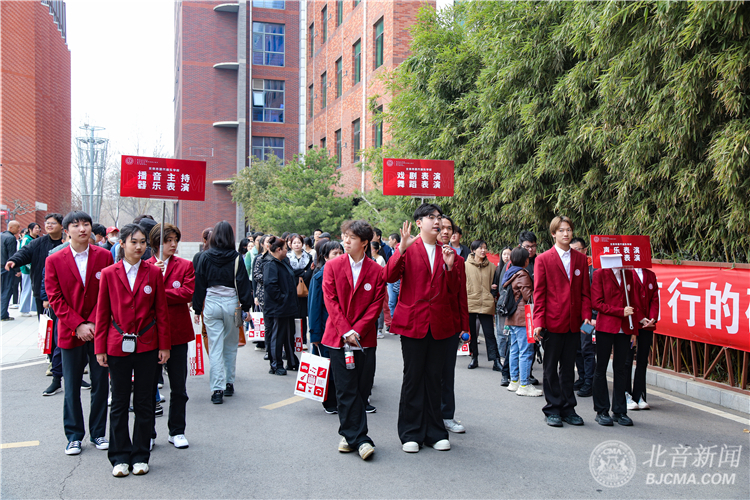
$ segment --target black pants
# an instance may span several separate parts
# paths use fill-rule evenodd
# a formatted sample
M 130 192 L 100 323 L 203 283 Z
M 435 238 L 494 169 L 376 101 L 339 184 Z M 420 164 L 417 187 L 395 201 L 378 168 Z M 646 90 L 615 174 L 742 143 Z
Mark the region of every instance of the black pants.
M 49 312 L 50 319 L 53 319 L 53 333 L 51 361 L 51 372 L 54 377 L 63 377 L 62 362 L 62 356 L 61 349 L 58 345 L 58 331 L 59 321 L 50 307 Z M 98 366 L 99 366 L 94 355 L 90 360 Z M 106 373 L 106 369 L 102 368 L 105 371 Z
M 335 381 L 332 375 L 328 379 L 327 397 L 322 404 L 325 409 L 337 409 L 338 405 L 338 402 L 336 394 L 336 388 Z M 312 353 L 330 359 L 330 353 L 331 349 L 321 344 L 313 345 Z
M 614 353 L 612 358 L 613 374 L 613 390 L 611 407 L 614 414 L 626 414 L 627 410 L 625 394 L 627 379 L 627 373 L 626 360 L 628 351 L 630 347 L 630 335 L 624 334 L 616 334 L 597 331 L 597 341 L 596 345 L 597 355 L 597 362 L 593 384 L 593 397 L 594 409 L 598 414 L 610 410 L 609 390 L 607 382 L 606 375 L 610 355 L 614 347 Z
M 186 382 L 188 374 L 188 343 L 171 346 L 170 357 L 166 364 L 169 378 L 170 392 L 168 419 L 169 436 L 175 436 L 185 433 L 186 408 L 186 404 L 189 399 L 186 390 Z M 157 363 L 156 368 L 156 379 L 154 384 L 153 401 L 155 412 L 156 402 L 156 393 L 158 386 L 158 377 L 162 372 L 163 365 Z M 157 436 L 155 424 L 151 437 L 156 438 Z
M 12 293 L 12 286 L 13 286 L 15 270 L 11 271 L 7 271 L 3 268 L 0 277 L 0 318 L 5 319 L 10 318 L 8 310 Z
M 81 401 L 81 383 L 85 366 L 89 363 L 89 375 L 91 382 L 89 422 L 89 435 L 90 439 L 105 437 L 106 433 L 108 388 L 108 376 L 107 369 L 99 365 L 94 354 L 94 342 L 90 341 L 81 346 L 70 349 L 61 349 L 62 367 L 64 386 L 64 396 L 63 419 L 65 434 L 69 441 L 82 441 L 85 435 L 84 419 Z
M 331 369 L 331 374 L 335 382 L 338 413 L 340 425 L 339 434 L 344 437 L 351 447 L 357 449 L 361 444 L 366 443 L 374 444 L 372 440 L 367 434 L 368 430 L 366 412 L 367 396 L 375 368 L 375 359 L 368 348 L 365 352 L 357 350 L 353 351 L 355 364 L 355 369 L 347 369 L 343 349 L 330 349 Z
M 543 408 L 544 415 L 556 415 L 565 416 L 575 413 L 574 409 L 577 403 L 573 388 L 575 359 L 579 332 L 572 332 L 560 333 L 546 332 L 543 337 L 542 342 L 544 350 L 543 365 L 543 388 L 546 404 Z
M 300 364 L 299 359 L 296 354 L 295 336 L 296 334 L 296 319 L 291 319 L 291 328 L 287 337 L 286 342 L 284 345 L 285 357 L 287 361 L 287 369 L 291 369 L 293 367 L 299 367 Z
M 44 312 L 43 302 L 45 302 L 40 298 L 34 296 L 34 299 L 36 303 L 37 316 L 39 320 L 40 315 Z
M 579 379 L 582 380 L 584 385 L 593 386 L 593 380 L 596 364 L 596 346 L 592 341 L 592 335 L 581 332 L 580 335 L 580 342 L 576 357 L 576 364 Z
M 293 317 L 274 317 L 272 321 L 270 348 L 269 359 L 271 367 L 275 369 L 284 367 L 283 362 L 283 350 L 285 346 L 289 355 L 290 351 L 291 345 L 289 338 L 293 335 L 295 325 Z M 268 334 L 268 323 L 266 323 L 267 332 Z M 292 356 L 289 356 L 290 360 L 294 354 L 291 351 Z
M 112 403 L 110 409 L 110 432 L 108 457 L 112 465 L 124 464 L 148 463 L 150 456 L 150 439 L 154 424 L 154 391 L 158 350 L 130 354 L 126 356 L 108 356 L 108 360 L 112 390 Z M 133 438 L 131 443 L 128 422 L 128 411 L 131 389 L 131 375 L 135 375 L 132 383 L 134 416 Z
M 487 356 L 489 361 L 495 360 L 498 356 L 498 350 L 493 321 L 495 316 L 488 314 L 469 313 L 469 322 L 471 338 L 470 341 L 470 348 L 471 356 L 476 358 L 478 354 L 478 342 L 477 319 L 479 319 L 487 346 Z
M 445 362 L 442 370 L 441 387 L 441 409 L 442 419 L 449 420 L 454 418 L 455 414 L 455 370 L 458 346 L 460 341 L 459 334 L 447 338 Z
M 626 391 L 630 392 L 632 397 L 635 402 L 639 401 L 641 397 L 646 401 L 646 373 L 648 364 L 648 360 L 653 340 L 653 331 L 640 328 L 636 347 L 628 350 L 628 354 L 625 362 L 626 368 Z M 632 367 L 635 356 L 636 362 L 635 374 L 631 388 Z
M 448 347 L 448 339 L 435 340 L 429 330 L 425 338 L 419 339 L 401 336 L 402 355 L 404 364 L 402 385 L 399 405 L 398 424 L 399 437 L 402 443 L 411 442 L 433 444 L 449 437 L 441 418 L 441 378 L 446 356 L 445 351 Z
M 264 322 L 265 334 L 264 343 L 265 349 L 268 355 L 269 363 L 273 366 L 272 359 L 273 361 L 273 353 L 271 347 L 271 343 L 273 332 L 274 317 L 265 316 L 264 312 Z

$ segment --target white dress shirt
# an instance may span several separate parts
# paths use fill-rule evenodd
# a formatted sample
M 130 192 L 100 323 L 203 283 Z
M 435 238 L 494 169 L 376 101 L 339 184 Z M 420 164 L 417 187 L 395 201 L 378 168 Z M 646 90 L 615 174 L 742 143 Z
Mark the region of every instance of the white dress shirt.
M 162 271 L 162 274 L 165 276 L 169 261 L 171 257 L 168 257 L 168 258 L 164 260 L 164 267 Z
M 85 251 L 80 253 L 75 251 L 71 245 L 70 247 L 71 251 L 77 266 L 83 284 L 85 287 L 86 283 L 87 264 L 89 253 L 89 247 L 87 246 Z
M 571 262 L 571 252 L 570 247 L 567 252 L 560 248 L 559 246 L 555 245 L 555 248 L 561 259 L 569 280 L 571 279 L 571 268 L 570 270 Z
M 434 263 L 436 251 L 436 244 L 429 244 L 425 242 L 424 243 L 425 249 L 426 249 L 430 266 L 431 274 L 433 271 L 434 267 Z
M 358 262 L 355 262 L 351 256 L 352 255 L 348 255 L 352 273 L 353 279 L 353 288 L 356 288 L 359 276 L 361 272 L 365 256 L 363 255 L 362 259 Z
M 622 286 L 622 281 L 621 274 L 619 269 L 612 269 L 613 272 L 617 280 L 619 286 Z
M 134 265 L 129 264 L 124 258 L 123 261 L 124 267 L 127 276 L 131 291 L 133 291 L 137 275 L 141 262 L 140 260 Z
M 643 283 L 643 270 L 640 268 L 636 268 L 635 270 L 641 283 Z

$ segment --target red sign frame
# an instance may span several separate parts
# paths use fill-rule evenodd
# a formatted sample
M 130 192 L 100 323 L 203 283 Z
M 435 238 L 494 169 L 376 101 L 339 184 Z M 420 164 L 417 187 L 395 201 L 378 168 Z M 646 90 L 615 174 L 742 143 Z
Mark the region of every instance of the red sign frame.
M 455 161 L 443 160 L 403 159 L 383 158 L 383 194 L 389 196 L 436 197 L 450 197 L 454 196 Z
M 205 201 L 206 167 L 206 162 L 202 161 L 122 155 L 121 160 L 121 173 L 120 196 L 167 200 Z
M 627 269 L 642 268 L 652 268 L 652 260 L 650 240 L 650 236 L 630 235 L 591 235 L 591 252 L 594 268 L 602 268 L 600 257 L 603 255 L 622 255 L 622 267 Z

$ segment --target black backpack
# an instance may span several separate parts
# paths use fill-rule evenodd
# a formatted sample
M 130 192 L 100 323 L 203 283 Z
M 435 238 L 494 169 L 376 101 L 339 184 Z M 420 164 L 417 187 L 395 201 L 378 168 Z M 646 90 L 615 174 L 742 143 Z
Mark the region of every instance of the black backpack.
M 517 303 L 514 294 L 512 290 L 512 286 L 509 284 L 500 289 L 496 306 L 496 313 L 501 316 L 508 317 L 514 314 L 517 309 Z

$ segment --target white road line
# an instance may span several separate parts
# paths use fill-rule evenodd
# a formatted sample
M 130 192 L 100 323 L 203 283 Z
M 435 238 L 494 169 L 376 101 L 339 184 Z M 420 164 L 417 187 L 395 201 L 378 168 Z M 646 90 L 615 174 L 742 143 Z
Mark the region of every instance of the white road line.
M 46 359 L 27 363 L 9 366 L 6 366 L 0 367 L 0 371 L 24 367 L 48 363 L 49 362 Z
M 750 418 L 747 417 L 743 417 L 729 413 L 701 404 L 690 401 L 664 393 L 650 389 L 648 389 L 648 393 L 670 401 L 684 405 L 718 416 L 746 425 L 750 425 Z

